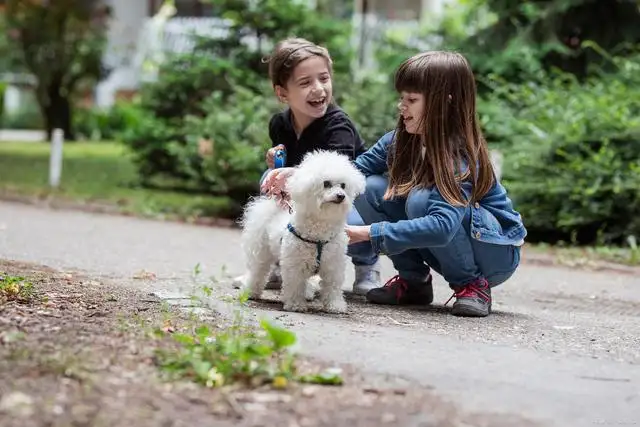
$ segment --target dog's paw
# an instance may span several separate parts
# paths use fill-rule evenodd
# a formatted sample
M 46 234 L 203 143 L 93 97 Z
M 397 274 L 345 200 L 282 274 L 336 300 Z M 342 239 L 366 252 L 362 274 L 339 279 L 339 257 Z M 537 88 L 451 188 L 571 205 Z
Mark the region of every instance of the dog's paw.
M 247 293 L 248 295 L 248 299 L 251 300 L 255 301 L 260 300 L 262 296 L 262 292 L 261 290 L 249 289 Z
M 323 304 L 323 311 L 334 314 L 346 314 L 348 310 L 347 309 L 348 307 L 346 301 L 343 299 L 332 300 L 328 301 Z
M 317 290 L 313 287 L 311 286 L 307 286 L 305 290 L 305 298 L 308 302 L 312 301 L 316 298 L 317 294 Z
M 291 312 L 298 312 L 303 313 L 308 311 L 308 307 L 306 303 L 284 303 L 283 306 L 283 310 Z

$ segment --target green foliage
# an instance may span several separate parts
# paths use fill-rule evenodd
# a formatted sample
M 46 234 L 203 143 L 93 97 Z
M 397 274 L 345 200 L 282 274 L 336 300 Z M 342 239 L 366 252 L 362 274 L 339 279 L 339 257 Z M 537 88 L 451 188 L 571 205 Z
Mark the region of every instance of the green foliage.
M 158 80 L 145 86 L 141 94 L 142 117 L 139 126 L 123 135 L 123 141 L 133 150 L 142 183 L 150 183 L 154 177 L 167 177 L 184 188 L 196 191 L 230 194 L 244 200 L 248 192 L 257 191 L 257 182 L 264 167 L 264 151 L 269 146 L 268 123 L 271 115 L 279 109 L 268 85 L 267 68 L 262 59 L 268 54 L 276 41 L 289 36 L 301 36 L 328 47 L 333 57 L 336 73 L 345 73 L 350 63 L 349 27 L 342 22 L 336 22 L 309 9 L 303 4 L 282 0 L 218 0 L 213 3 L 230 23 L 229 35 L 223 39 L 198 38 L 194 51 L 170 57 L 160 68 Z M 202 139 L 211 139 L 214 152 L 203 157 L 197 150 Z M 247 42 L 248 37 L 256 42 Z
M 249 385 L 258 386 L 267 383 L 281 382 L 281 378 L 290 379 L 295 375 L 294 355 L 288 349 L 297 341 L 294 333 L 265 321 L 261 321 L 261 330 L 255 331 L 241 323 L 217 333 L 206 326 L 200 326 L 192 333 L 177 333 L 172 336 L 179 345 L 179 349 L 175 351 L 162 350 L 158 352 L 158 364 L 170 379 L 186 378 L 208 387 L 219 387 L 239 382 Z
M 594 46 L 599 46 L 606 51 L 624 55 L 630 54 L 630 47 L 640 42 L 640 8 L 630 0 L 460 0 L 446 6 L 444 15 L 440 22 L 430 22 L 417 33 L 398 30 L 385 35 L 384 41 L 377 51 L 378 59 L 387 73 L 392 72 L 403 59 L 422 50 L 435 49 L 455 50 L 464 54 L 472 64 L 476 75 L 484 77 L 496 74 L 509 82 L 522 82 L 538 77 L 541 72 L 559 69 L 583 78 L 591 75 L 595 68 L 608 67 L 608 63 Z
M 310 9 L 304 2 L 295 2 L 288 0 L 208 0 L 223 12 L 221 16 L 231 22 L 230 35 L 224 41 L 214 40 L 203 40 L 199 48 L 222 58 L 232 58 L 231 61 L 242 69 L 254 71 L 262 79 L 266 74 L 266 67 L 262 60 L 265 55 L 269 53 L 273 44 L 279 40 L 292 36 L 303 37 L 311 41 L 325 46 L 333 56 L 336 73 L 348 72 L 351 58 L 350 27 L 348 22 L 334 19 Z M 256 37 L 258 45 L 256 50 L 241 41 L 247 37 Z
M 137 127 L 142 119 L 141 117 L 142 113 L 135 103 L 125 102 L 118 102 L 110 108 L 103 109 L 93 108 L 82 108 L 76 109 L 73 119 L 74 127 L 77 137 L 87 140 L 108 140 L 112 141 L 120 138 L 128 131 Z
M 8 301 L 14 301 L 22 303 L 28 303 L 34 298 L 35 294 L 33 283 L 29 281 L 24 277 L 20 276 L 6 275 L 4 272 L 0 271 L 0 304 L 6 303 Z
M 229 193 L 240 190 L 248 190 L 254 188 L 264 170 L 264 155 L 270 144 L 267 125 L 272 115 L 281 109 L 274 97 L 265 90 L 261 96 L 248 89 L 237 87 L 234 94 L 226 98 L 222 92 L 215 92 L 201 103 L 207 114 L 203 116 L 187 116 L 186 121 L 186 145 L 176 150 L 176 155 L 186 171 L 190 174 L 190 178 L 214 193 Z M 210 140 L 212 145 L 212 153 L 198 156 L 199 143 L 204 138 Z
M 386 78 L 377 78 L 373 76 L 367 76 L 355 82 L 344 76 L 335 76 L 334 89 L 338 103 L 353 120 L 368 147 L 376 143 L 379 138 L 397 125 L 397 102 L 398 98 L 395 90 Z
M 239 383 L 251 387 L 258 387 L 268 384 L 275 388 L 284 389 L 293 381 L 329 385 L 342 385 L 344 382 L 339 369 L 330 369 L 320 372 L 299 374 L 297 364 L 297 355 L 293 350 L 297 340 L 296 334 L 290 330 L 265 319 L 260 320 L 259 327 L 250 324 L 245 317 L 249 295 L 245 290 L 228 302 L 236 304 L 231 324 L 214 330 L 206 325 L 188 328 L 188 332 L 176 332 L 169 321 L 162 330 L 156 330 L 156 335 L 163 338 L 167 332 L 172 332 L 171 338 L 175 345 L 169 348 L 161 348 L 156 351 L 156 362 L 168 380 L 187 379 L 209 388 L 228 386 Z M 202 302 L 212 296 L 212 287 L 206 286 L 201 289 L 204 295 L 191 297 L 193 300 Z M 197 264 L 194 270 L 194 279 L 200 275 L 200 268 Z
M 20 104 L 18 109 L 13 111 L 6 111 L 1 118 L 0 124 L 2 128 L 11 129 L 41 130 L 44 129 L 43 116 L 33 93 L 29 91 L 24 90 L 21 91 Z
M 613 61 L 620 68 L 616 74 L 605 74 L 582 83 L 570 75 L 560 74 L 520 85 L 496 82 L 492 93 L 483 103 L 483 122 L 489 138 L 505 150 L 505 182 L 525 220 L 533 239 L 554 240 L 558 239 L 571 240 L 581 243 L 621 243 L 630 235 L 640 235 L 640 221 L 637 216 L 640 205 L 640 161 L 637 153 L 640 140 L 640 62 L 637 58 Z

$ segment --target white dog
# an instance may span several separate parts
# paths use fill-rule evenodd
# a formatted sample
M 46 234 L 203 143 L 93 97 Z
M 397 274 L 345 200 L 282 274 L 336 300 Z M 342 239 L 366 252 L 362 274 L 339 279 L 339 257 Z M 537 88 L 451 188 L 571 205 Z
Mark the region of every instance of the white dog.
M 346 220 L 353 203 L 354 198 L 365 191 L 365 178 L 345 155 L 327 151 L 308 153 L 287 181 L 286 192 L 290 195 L 291 213 L 279 206 L 274 199 L 262 196 L 247 203 L 241 223 L 243 227 L 242 241 L 248 272 L 244 281 L 252 299 L 259 299 L 263 291 L 271 266 L 279 261 L 282 280 L 282 297 L 284 311 L 307 311 L 307 299 L 312 299 L 314 290 L 306 282 L 315 275 L 320 275 L 320 299 L 325 311 L 335 313 L 345 313 L 347 306 L 343 296 L 342 286 L 345 277 L 347 238 L 345 231 Z

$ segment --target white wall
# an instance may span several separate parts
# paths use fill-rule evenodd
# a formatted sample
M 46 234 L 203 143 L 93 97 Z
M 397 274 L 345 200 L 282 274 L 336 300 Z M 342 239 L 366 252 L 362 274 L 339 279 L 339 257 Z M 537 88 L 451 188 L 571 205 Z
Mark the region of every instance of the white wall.
M 113 104 L 117 90 L 126 89 L 135 89 L 138 84 L 138 74 L 134 64 L 134 60 L 139 33 L 148 17 L 147 0 L 107 0 L 112 8 L 112 16 L 108 36 L 108 46 L 104 58 L 105 64 L 109 67 L 114 69 L 107 79 L 99 84 L 96 89 L 96 105 L 100 107 L 107 107 Z

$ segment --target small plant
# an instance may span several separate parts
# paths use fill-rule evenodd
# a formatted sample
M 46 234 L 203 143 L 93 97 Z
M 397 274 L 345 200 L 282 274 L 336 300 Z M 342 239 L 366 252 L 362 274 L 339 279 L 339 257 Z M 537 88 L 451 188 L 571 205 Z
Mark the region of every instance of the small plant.
M 343 381 L 338 370 L 332 369 L 309 375 L 297 375 L 296 354 L 292 350 L 297 340 L 295 333 L 264 319 L 260 321 L 259 328 L 251 324 L 243 317 L 249 297 L 248 291 L 243 291 L 231 301 L 237 304 L 233 319 L 230 326 L 215 330 L 205 325 L 189 328 L 187 332 L 176 332 L 169 319 L 165 319 L 165 327 L 155 333 L 159 336 L 165 336 L 167 332 L 171 332 L 175 347 L 157 349 L 156 354 L 156 361 L 168 380 L 188 379 L 207 387 L 219 387 L 237 384 L 253 387 L 269 384 L 276 389 L 286 388 L 293 381 L 329 385 L 341 385 Z M 212 296 L 212 288 L 204 285 L 203 292 L 206 298 Z M 193 270 L 193 280 L 202 273 L 199 263 Z M 200 297 L 192 297 L 202 302 Z
M 216 333 L 206 326 L 198 326 L 193 333 L 175 333 L 173 337 L 180 347 L 177 352 L 159 350 L 158 361 L 161 368 L 167 375 L 169 379 L 189 379 L 208 387 L 218 387 L 235 383 L 241 383 L 251 386 L 256 386 L 270 383 L 278 388 L 286 386 L 295 374 L 294 355 L 288 350 L 297 341 L 294 333 L 265 321 L 261 321 L 261 328 L 257 331 L 242 324 L 235 324 L 226 330 Z
M 16 276 L 8 275 L 0 271 L 0 303 L 4 303 L 8 301 L 16 301 L 22 303 L 26 303 L 31 302 L 35 294 L 33 284 L 21 276 Z

